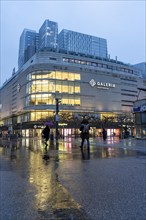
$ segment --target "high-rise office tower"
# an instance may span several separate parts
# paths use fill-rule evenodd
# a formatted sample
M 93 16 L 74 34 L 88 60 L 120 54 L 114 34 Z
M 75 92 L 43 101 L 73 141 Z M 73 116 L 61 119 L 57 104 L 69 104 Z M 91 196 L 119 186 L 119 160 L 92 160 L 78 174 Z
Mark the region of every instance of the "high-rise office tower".
M 56 51 L 61 50 L 78 53 L 88 55 L 97 56 L 103 58 L 107 58 L 108 51 L 107 50 L 107 40 L 105 39 L 89 35 L 68 30 L 63 29 L 58 36 L 58 23 L 49 20 L 45 20 L 38 33 L 34 30 L 24 29 L 20 37 L 19 48 L 18 65 L 18 69 L 19 69 L 38 51 L 44 49 L 52 50 Z
M 49 20 L 45 20 L 39 31 L 39 49 L 48 48 L 57 49 L 58 33 L 58 24 L 55 22 Z
M 25 63 L 35 54 L 36 50 L 36 46 L 38 39 L 37 41 L 38 37 L 36 31 L 31 30 L 27 29 L 24 29 L 20 37 L 19 46 L 18 64 L 18 66 L 19 70 L 23 65 Z
M 81 53 L 83 54 L 96 56 L 100 57 L 107 58 L 107 43 L 106 39 L 101 38 L 89 35 L 76 32 L 68 30 L 63 29 L 59 34 L 58 37 L 58 43 L 59 49 L 60 49 L 77 53 Z

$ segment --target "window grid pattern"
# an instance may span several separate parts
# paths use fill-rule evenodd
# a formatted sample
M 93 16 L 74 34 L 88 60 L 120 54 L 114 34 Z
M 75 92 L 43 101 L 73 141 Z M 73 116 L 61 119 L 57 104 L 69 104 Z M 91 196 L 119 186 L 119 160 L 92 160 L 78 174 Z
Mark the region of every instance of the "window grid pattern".
M 55 105 L 55 93 L 57 93 L 61 94 L 61 99 L 62 97 L 61 103 L 64 105 L 80 105 L 80 74 L 76 73 L 65 72 L 55 71 L 38 71 L 30 73 L 29 73 L 27 77 L 28 81 L 29 81 L 26 87 L 26 94 L 29 94 L 26 98 L 26 106 L 35 105 Z

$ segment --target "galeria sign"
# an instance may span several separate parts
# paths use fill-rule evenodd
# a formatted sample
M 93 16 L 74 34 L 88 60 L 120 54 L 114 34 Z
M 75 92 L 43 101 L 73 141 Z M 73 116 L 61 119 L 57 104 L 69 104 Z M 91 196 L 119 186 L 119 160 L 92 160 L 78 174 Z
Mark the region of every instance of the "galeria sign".
M 97 82 L 93 79 L 92 78 L 89 82 L 89 85 L 90 83 L 91 87 L 95 87 L 93 86 L 97 85 L 97 87 L 102 87 L 100 88 L 104 87 L 111 88 L 115 88 L 115 84 L 111 83 L 103 82 L 97 81 Z

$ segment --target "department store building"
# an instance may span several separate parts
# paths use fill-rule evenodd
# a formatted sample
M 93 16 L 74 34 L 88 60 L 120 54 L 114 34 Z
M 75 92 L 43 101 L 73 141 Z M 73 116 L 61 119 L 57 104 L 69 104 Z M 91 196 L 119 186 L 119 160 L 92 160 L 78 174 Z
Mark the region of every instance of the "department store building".
M 116 116 L 117 118 L 125 113 L 132 114 L 133 108 L 133 104 L 137 98 L 138 92 L 138 87 L 146 87 L 146 82 L 141 76 L 141 72 L 135 68 L 131 66 L 115 60 L 101 58 L 73 53 L 65 53 L 43 50 L 33 55 L 22 67 L 18 72 L 14 72 L 9 80 L 4 83 L 0 90 L 1 96 L 1 107 L 0 118 L 1 130 L 9 131 L 15 134 L 20 133 L 24 136 L 35 136 L 36 133 L 40 135 L 44 122 L 54 118 L 56 110 L 56 98 L 60 99 L 59 108 L 59 113 L 70 114 L 74 119 L 74 124 L 67 123 L 63 125 L 59 125 L 60 132 L 65 128 L 65 135 L 71 135 L 75 133 L 75 129 L 78 125 L 78 121 L 84 116 L 101 119 L 105 116 Z M 118 135 L 119 131 L 115 122 L 115 126 L 109 127 L 109 135 L 114 132 Z M 97 123 L 94 127 L 95 130 L 100 132 L 101 126 Z

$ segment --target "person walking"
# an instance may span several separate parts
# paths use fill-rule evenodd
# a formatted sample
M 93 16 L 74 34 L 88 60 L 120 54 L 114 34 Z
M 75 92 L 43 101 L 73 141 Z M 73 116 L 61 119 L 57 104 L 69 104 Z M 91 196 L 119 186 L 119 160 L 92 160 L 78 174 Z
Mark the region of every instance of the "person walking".
M 107 137 L 107 132 L 105 128 L 104 127 L 102 132 L 103 136 L 103 140 L 105 141 Z
M 49 140 L 50 134 L 50 129 L 48 125 L 46 125 L 46 126 L 43 130 L 42 132 L 42 136 L 45 140 L 46 148 L 48 146 L 47 141 Z
M 90 127 L 89 123 L 87 119 L 83 119 L 83 122 L 82 120 L 80 128 L 81 134 L 81 139 L 82 139 L 80 148 L 81 148 L 82 151 L 83 149 L 83 147 L 85 139 L 87 140 L 87 146 L 88 152 L 90 147 L 89 137 L 89 133 Z

